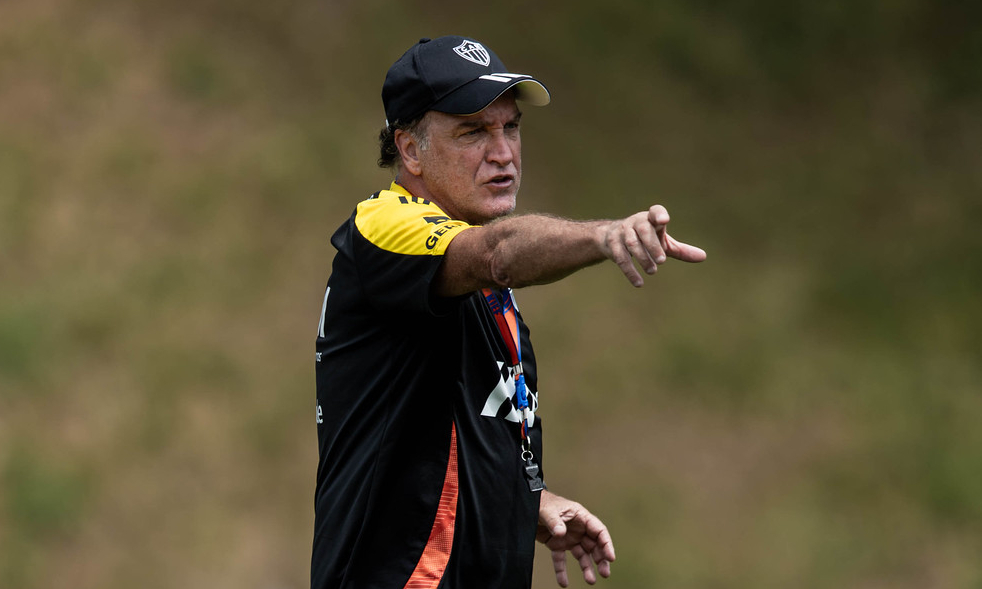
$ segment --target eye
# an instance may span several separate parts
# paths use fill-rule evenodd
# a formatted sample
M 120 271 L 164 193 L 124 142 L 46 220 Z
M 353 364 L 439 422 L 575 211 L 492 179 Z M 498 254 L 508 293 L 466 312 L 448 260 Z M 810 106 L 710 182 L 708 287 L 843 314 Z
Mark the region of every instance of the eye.
M 456 136 L 459 139 L 475 139 L 482 133 L 483 129 L 479 127 L 474 127 L 476 128 L 464 129 L 459 130 Z

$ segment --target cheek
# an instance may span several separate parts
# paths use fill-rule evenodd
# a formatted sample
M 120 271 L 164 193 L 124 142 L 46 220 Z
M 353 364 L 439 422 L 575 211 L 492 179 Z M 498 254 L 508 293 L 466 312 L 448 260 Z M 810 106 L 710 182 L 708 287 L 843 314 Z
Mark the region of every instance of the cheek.
M 445 182 L 453 178 L 454 172 L 458 165 L 454 160 L 454 154 L 440 150 L 436 150 L 431 148 L 421 160 L 424 164 L 424 175 L 430 178 L 441 182 Z

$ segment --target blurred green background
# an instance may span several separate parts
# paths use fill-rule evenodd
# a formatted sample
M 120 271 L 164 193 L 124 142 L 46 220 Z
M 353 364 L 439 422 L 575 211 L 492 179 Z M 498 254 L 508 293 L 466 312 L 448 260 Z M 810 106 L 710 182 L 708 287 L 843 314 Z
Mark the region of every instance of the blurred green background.
M 527 111 L 524 127 L 525 182 L 519 208 L 581 218 L 623 217 L 657 202 L 669 207 L 675 237 L 704 247 L 711 257 L 702 265 L 669 264 L 637 291 L 610 264 L 588 269 L 560 283 L 517 293 L 537 346 L 550 488 L 586 504 L 610 526 L 618 552 L 609 588 L 953 588 L 982 586 L 982 105 L 982 4 L 955 1 L 867 0 L 802 3 L 768 0 L 444 3 L 435 1 L 3 0 L 0 4 L 0 588 L 301 588 L 307 584 L 315 467 L 313 340 L 333 251 L 328 238 L 362 198 L 387 185 L 390 175 L 374 166 L 383 72 L 419 36 L 471 34 L 495 49 L 513 71 L 535 73 L 553 90 L 553 105 Z M 535 587 L 555 587 L 547 554 L 539 553 Z

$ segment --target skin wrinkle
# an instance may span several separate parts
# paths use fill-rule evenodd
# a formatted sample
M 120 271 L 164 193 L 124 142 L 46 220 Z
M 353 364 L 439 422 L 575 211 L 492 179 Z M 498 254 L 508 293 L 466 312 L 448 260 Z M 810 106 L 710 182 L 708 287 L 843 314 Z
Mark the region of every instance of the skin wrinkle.
M 487 260 L 487 265 L 490 270 L 490 273 L 498 288 L 513 288 L 511 277 L 505 260 L 507 260 L 506 253 L 502 251 L 506 246 L 505 241 L 498 241 L 498 244 L 490 244 L 489 253 Z M 488 238 L 492 235 L 489 233 Z

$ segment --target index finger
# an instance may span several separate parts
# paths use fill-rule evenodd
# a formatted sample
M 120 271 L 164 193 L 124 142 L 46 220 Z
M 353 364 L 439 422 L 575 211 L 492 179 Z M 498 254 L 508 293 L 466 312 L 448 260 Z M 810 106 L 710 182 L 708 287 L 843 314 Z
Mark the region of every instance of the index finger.
M 596 539 L 597 545 L 593 550 L 594 556 L 594 560 L 598 562 L 602 560 L 614 561 L 616 557 L 612 539 L 605 525 L 595 516 L 591 514 L 586 521 L 586 531 L 589 536 Z M 602 557 L 597 559 L 598 554 Z
M 665 235 L 666 245 L 666 253 L 676 259 L 688 262 L 700 262 L 705 260 L 707 256 L 706 252 L 700 248 L 676 240 L 666 233 Z

